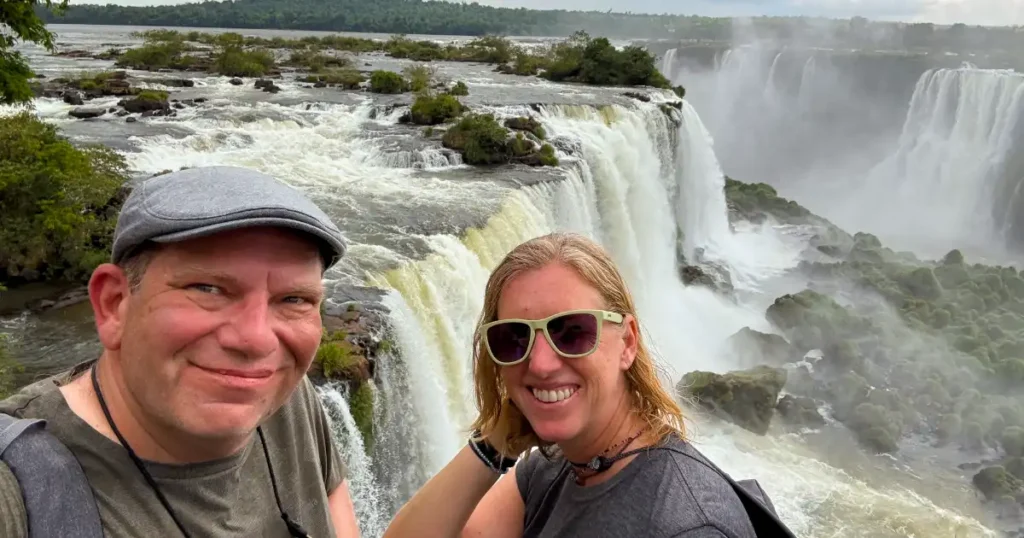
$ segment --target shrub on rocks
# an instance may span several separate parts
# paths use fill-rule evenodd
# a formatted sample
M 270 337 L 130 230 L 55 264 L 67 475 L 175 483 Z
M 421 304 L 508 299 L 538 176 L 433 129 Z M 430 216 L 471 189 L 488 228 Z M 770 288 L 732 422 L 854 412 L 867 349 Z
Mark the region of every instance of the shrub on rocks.
M 458 99 L 451 95 L 444 93 L 433 95 L 429 93 L 425 93 L 418 96 L 411 107 L 410 116 L 412 123 L 419 125 L 436 125 L 453 120 L 463 113 L 466 109 Z
M 8 286 L 48 279 L 74 281 L 86 279 L 93 269 L 109 257 L 110 240 L 116 220 L 116 209 L 123 200 L 122 186 L 128 181 L 128 169 L 124 158 L 111 149 L 100 146 L 77 147 L 61 136 L 55 127 L 38 119 L 30 113 L 24 113 L 0 118 L 0 181 L 0 285 Z
M 382 70 L 372 71 L 370 78 L 369 86 L 370 92 L 384 94 L 400 94 L 409 91 L 409 83 L 400 74 L 390 71 Z
M 558 166 L 558 160 L 554 153 L 554 148 L 548 144 L 538 146 L 521 136 L 510 137 L 508 129 L 499 124 L 492 114 L 467 114 L 457 123 L 446 131 L 442 139 L 444 147 L 461 152 L 465 164 L 480 165 L 505 164 L 517 162 L 533 166 Z

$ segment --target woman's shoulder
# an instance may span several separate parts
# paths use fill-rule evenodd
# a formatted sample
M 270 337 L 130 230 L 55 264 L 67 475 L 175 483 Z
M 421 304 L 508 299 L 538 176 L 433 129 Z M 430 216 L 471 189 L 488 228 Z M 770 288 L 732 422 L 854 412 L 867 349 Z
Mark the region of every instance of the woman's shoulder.
M 664 506 L 663 509 L 676 514 L 686 521 L 678 521 L 683 531 L 703 525 L 711 526 L 727 531 L 727 535 L 745 537 L 755 535 L 743 503 L 730 482 L 712 461 L 689 442 L 677 437 L 669 437 L 652 453 L 649 467 L 644 474 L 648 474 L 646 487 L 657 492 L 658 502 L 686 505 L 683 511 L 681 506 Z

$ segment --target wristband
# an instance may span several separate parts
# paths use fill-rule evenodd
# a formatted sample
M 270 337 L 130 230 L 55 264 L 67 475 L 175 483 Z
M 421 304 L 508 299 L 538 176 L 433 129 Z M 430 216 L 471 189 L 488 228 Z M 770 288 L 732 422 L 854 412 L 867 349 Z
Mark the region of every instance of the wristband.
M 489 443 L 484 439 L 475 442 L 473 438 L 480 437 L 480 431 L 474 431 L 468 442 L 473 451 L 484 464 L 493 471 L 498 474 L 504 474 L 516 464 L 518 458 L 509 458 L 502 455 Z

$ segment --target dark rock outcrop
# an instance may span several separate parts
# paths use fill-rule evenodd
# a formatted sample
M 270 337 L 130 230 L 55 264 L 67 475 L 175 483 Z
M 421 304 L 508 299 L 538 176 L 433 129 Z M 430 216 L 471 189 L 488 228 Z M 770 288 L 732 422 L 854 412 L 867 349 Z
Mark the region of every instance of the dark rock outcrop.
M 779 395 L 787 380 L 787 373 L 784 369 L 760 366 L 751 369 L 720 374 L 701 371 L 689 372 L 677 385 L 677 390 L 682 397 L 694 400 L 702 407 L 711 411 L 716 415 L 759 435 L 766 435 L 776 408 Z
M 799 360 L 802 354 L 783 337 L 775 334 L 766 334 L 744 327 L 730 337 L 726 342 L 728 353 L 742 364 L 751 366 L 762 364 L 778 366 L 787 363 Z

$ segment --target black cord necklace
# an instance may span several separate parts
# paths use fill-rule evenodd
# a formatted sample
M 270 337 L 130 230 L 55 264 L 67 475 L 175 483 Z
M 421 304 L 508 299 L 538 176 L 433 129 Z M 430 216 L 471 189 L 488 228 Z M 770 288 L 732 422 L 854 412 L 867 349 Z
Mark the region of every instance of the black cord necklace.
M 577 484 L 582 485 L 585 479 L 606 471 L 616 462 L 631 455 L 647 450 L 650 447 L 642 447 L 627 451 L 624 450 L 631 443 L 640 437 L 648 427 L 644 426 L 632 436 L 619 443 L 608 448 L 600 455 L 596 456 L 586 463 L 569 462 L 572 467 L 571 474 Z M 616 448 L 619 448 L 619 452 L 613 456 L 605 456 Z
M 106 420 L 121 444 L 126 450 L 129 456 L 181 532 L 187 538 L 191 538 L 144 464 L 121 434 L 112 418 L 105 400 L 99 386 L 95 364 L 91 369 L 91 378 L 93 387 Z M 264 435 L 261 427 L 256 428 L 261 442 L 267 465 L 276 502 L 283 520 L 291 536 L 295 538 L 310 538 L 309 534 L 297 523 L 291 520 L 283 508 L 280 498 L 273 468 L 271 462 Z

